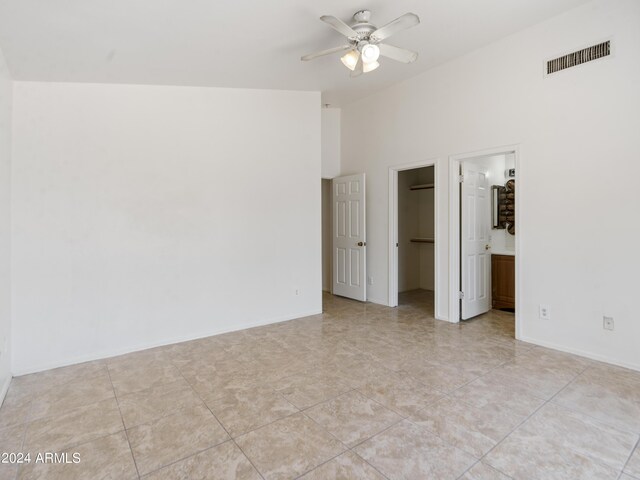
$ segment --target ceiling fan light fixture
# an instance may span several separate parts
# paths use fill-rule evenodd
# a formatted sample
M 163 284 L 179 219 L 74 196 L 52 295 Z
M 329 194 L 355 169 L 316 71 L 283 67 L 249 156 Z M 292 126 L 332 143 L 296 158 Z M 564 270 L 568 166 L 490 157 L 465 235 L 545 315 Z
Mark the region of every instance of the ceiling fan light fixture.
M 367 63 L 363 63 L 363 73 L 368 73 L 376 69 L 380 66 L 379 62 L 375 61 Z
M 364 64 L 374 63 L 378 60 L 380 53 L 380 49 L 377 45 L 368 43 L 369 44 L 364 45 L 361 50 L 362 58 Z
M 352 71 L 355 69 L 360 53 L 356 50 L 351 50 L 341 57 L 341 60 L 344 65 Z
M 420 23 L 419 17 L 413 13 L 407 13 L 378 28 L 370 22 L 371 12 L 367 10 L 360 10 L 353 15 L 353 21 L 348 24 L 336 17 L 329 15 L 324 15 L 319 19 L 328 25 L 345 37 L 347 41 L 342 45 L 301 56 L 301 61 L 308 61 L 316 58 L 341 52 L 341 62 L 352 72 L 350 77 L 357 77 L 377 69 L 380 65 L 378 61 L 380 57 L 390 58 L 401 63 L 410 63 L 416 61 L 418 53 L 384 43 L 387 38 L 401 31 L 415 26 Z

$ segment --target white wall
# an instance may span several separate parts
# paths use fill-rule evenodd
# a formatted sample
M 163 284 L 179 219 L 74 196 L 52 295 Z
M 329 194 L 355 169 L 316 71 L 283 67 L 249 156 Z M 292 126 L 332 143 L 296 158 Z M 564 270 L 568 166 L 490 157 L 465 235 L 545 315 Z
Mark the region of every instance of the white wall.
M 418 202 L 418 236 L 422 238 L 435 238 L 435 231 L 434 207 L 435 193 L 434 189 L 417 190 Z M 435 278 L 434 274 L 435 266 L 434 262 L 435 258 L 434 253 L 435 244 L 431 243 L 423 243 L 419 245 L 420 279 L 420 289 L 433 291 L 435 288 Z M 419 184 L 434 184 L 434 167 L 425 167 L 418 170 L 419 176 L 418 180 Z
M 441 247 L 438 259 L 443 271 L 437 292 L 440 318 L 448 318 L 448 206 L 449 155 L 519 143 L 521 159 L 517 176 L 520 207 L 518 223 L 521 295 L 518 299 L 522 339 L 640 369 L 640 324 L 634 301 L 637 291 L 635 273 L 640 262 L 640 254 L 636 244 L 640 229 L 637 219 L 640 191 L 636 185 L 640 170 L 640 4 L 635 0 L 609 0 L 590 3 L 342 108 L 342 173 L 367 172 L 368 269 L 376 281 L 369 288 L 369 300 L 388 303 L 388 167 L 438 158 L 438 204 L 442 206 L 436 240 Z M 546 77 L 542 74 L 545 60 L 598 42 L 612 36 L 616 55 Z M 538 320 L 538 308 L 541 303 L 551 306 L 551 321 Z M 615 332 L 602 329 L 602 315 L 615 317 Z
M 13 356 L 15 373 L 22 373 L 141 348 L 321 312 L 320 93 L 203 88 L 15 82 L 14 86 L 13 239 Z
M 403 292 L 418 289 L 420 285 L 420 244 L 410 242 L 410 238 L 419 237 L 419 220 L 418 191 L 412 191 L 408 188 L 419 183 L 417 170 L 407 170 L 398 172 L 398 241 L 399 245 L 398 252 L 398 291 Z
M 11 269 L 10 250 L 10 210 L 11 188 L 11 120 L 12 98 L 12 80 L 2 52 L 0 49 L 0 403 L 1 403 L 11 378 L 11 354 L 10 349 L 11 327 L 11 290 L 10 273 Z
M 322 108 L 321 113 L 322 165 L 322 178 L 330 179 L 340 175 L 341 125 L 341 110 L 337 108 Z

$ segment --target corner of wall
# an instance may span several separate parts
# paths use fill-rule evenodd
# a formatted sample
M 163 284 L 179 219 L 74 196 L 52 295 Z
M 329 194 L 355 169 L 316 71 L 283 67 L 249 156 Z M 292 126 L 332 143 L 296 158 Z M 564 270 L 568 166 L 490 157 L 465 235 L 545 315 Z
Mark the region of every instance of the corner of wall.
M 5 57 L 0 47 L 0 404 L 2 404 L 12 378 L 11 349 L 11 324 L 12 320 L 11 299 L 11 192 L 12 118 L 13 82 Z
M 321 174 L 322 178 L 329 179 L 337 177 L 341 174 L 341 109 L 337 108 L 322 108 L 321 137 L 321 143 L 322 169 Z

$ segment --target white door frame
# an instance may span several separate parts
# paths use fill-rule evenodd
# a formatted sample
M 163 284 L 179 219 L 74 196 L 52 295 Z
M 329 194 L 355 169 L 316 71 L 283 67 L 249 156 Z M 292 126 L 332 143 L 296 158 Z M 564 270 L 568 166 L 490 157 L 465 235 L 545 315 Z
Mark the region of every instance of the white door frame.
M 435 277 L 434 286 L 435 318 L 439 319 L 438 297 L 437 293 L 440 287 L 439 283 L 440 271 L 439 253 L 442 246 L 438 239 L 437 225 L 439 224 L 440 212 L 438 204 L 438 159 L 433 159 L 389 167 L 389 220 L 388 261 L 389 278 L 388 287 L 388 306 L 393 307 L 398 307 L 398 247 L 395 246 L 398 241 L 398 173 L 402 171 L 434 166 L 434 217 L 435 227 L 434 263 Z
M 519 321 L 522 302 L 520 273 L 522 258 L 520 245 L 521 234 L 518 233 L 518 226 L 521 222 L 520 206 L 522 201 L 521 176 L 521 162 L 519 145 L 509 145 L 449 156 L 449 237 L 450 241 L 449 258 L 449 322 L 458 324 L 460 317 L 460 300 L 458 294 L 460 286 L 460 217 L 459 174 L 462 161 L 475 158 L 508 153 L 514 153 L 518 193 L 515 199 L 516 234 L 515 245 L 515 276 L 516 290 L 515 331 L 516 339 L 520 339 L 521 335 Z

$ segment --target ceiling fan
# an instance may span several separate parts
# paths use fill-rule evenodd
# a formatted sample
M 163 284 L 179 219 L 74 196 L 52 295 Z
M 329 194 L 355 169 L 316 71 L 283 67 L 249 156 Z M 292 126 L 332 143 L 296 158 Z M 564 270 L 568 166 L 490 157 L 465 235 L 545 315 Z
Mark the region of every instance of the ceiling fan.
M 318 57 L 349 50 L 341 59 L 342 63 L 351 70 L 351 76 L 355 77 L 372 71 L 379 67 L 378 59 L 380 55 L 404 63 L 411 63 L 417 59 L 418 53 L 381 42 L 399 31 L 413 27 L 420 22 L 419 17 L 412 13 L 407 13 L 379 28 L 370 23 L 371 12 L 367 10 L 360 10 L 353 15 L 353 22 L 351 26 L 332 16 L 323 16 L 319 19 L 328 24 L 347 38 L 349 42 L 341 46 L 309 54 L 301 57 L 301 61 L 308 61 Z

